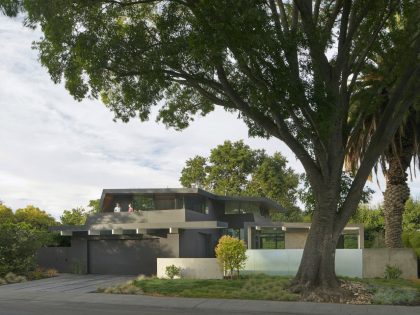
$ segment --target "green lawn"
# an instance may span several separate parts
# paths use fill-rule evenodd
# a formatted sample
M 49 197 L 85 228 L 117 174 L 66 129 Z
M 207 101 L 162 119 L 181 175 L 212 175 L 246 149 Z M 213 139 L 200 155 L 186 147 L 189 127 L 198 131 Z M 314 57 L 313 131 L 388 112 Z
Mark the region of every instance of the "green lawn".
M 181 279 L 170 280 L 160 279 L 147 279 L 134 281 L 134 285 L 142 290 L 146 294 L 152 295 L 173 296 L 192 297 L 215 298 L 239 299 L 274 300 L 291 301 L 298 300 L 299 296 L 288 292 L 285 288 L 289 282 L 289 278 L 279 277 L 272 277 L 260 275 L 259 276 L 245 277 L 240 279 L 230 280 L 203 280 Z
M 176 279 L 172 280 L 153 278 L 142 278 L 119 286 L 98 290 L 101 292 L 123 294 L 142 294 L 160 296 L 171 296 L 205 298 L 245 299 L 260 300 L 296 301 L 301 297 L 286 290 L 291 278 L 285 277 L 261 275 L 251 275 L 232 280 L 210 280 Z M 346 281 L 363 283 L 372 297 L 371 303 L 375 304 L 420 305 L 420 280 L 415 280 L 395 279 L 391 280 L 383 279 L 364 279 L 343 277 L 342 280 Z

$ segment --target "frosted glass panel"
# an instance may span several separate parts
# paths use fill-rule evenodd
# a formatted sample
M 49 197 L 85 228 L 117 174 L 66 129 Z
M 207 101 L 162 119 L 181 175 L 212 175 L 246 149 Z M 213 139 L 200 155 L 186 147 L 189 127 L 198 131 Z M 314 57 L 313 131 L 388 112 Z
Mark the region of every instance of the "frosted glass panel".
M 258 273 L 263 273 L 271 275 L 288 275 L 292 276 L 296 274 L 302 257 L 303 251 L 302 249 L 285 249 L 273 250 L 256 249 L 252 250 L 247 250 L 247 260 L 243 274 Z M 356 277 L 362 277 L 362 249 L 338 249 L 336 252 L 336 275 Z

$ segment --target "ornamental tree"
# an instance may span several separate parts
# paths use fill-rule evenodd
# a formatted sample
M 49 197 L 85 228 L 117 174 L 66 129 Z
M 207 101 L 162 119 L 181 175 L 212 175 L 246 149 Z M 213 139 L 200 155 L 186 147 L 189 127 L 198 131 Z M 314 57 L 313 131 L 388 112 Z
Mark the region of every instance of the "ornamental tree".
M 216 256 L 223 270 L 225 276 L 229 275 L 233 279 L 235 271 L 236 271 L 238 278 L 240 270 L 244 268 L 247 257 L 246 254 L 246 246 L 243 241 L 228 235 L 225 235 L 220 238 L 218 243 L 215 249 Z
M 148 119 L 153 107 L 159 105 L 158 120 L 177 129 L 183 129 L 198 115 L 206 115 L 218 106 L 236 114 L 248 124 L 250 136 L 275 137 L 287 144 L 303 165 L 314 193 L 316 206 L 300 266 L 294 281 L 293 291 L 312 292 L 314 288 L 330 299 L 340 289 L 335 272 L 335 248 L 342 230 L 357 207 L 365 182 L 378 158 L 393 137 L 409 106 L 418 97 L 420 37 L 418 31 L 419 3 L 413 0 L 296 0 L 292 1 L 270 0 L 171 0 L 0 0 L 0 6 L 5 14 L 14 15 L 21 11 L 27 12 L 26 26 L 42 28 L 43 36 L 34 46 L 39 51 L 40 61 L 48 70 L 54 82 L 64 81 L 67 89 L 78 100 L 88 97 L 100 98 L 107 107 L 115 113 L 115 118 L 126 121 L 137 116 L 142 120 Z M 396 46 L 386 52 L 385 58 L 392 53 L 399 57 L 391 70 L 395 79 L 388 86 L 389 92 L 385 101 L 378 90 L 376 97 L 365 102 L 374 109 L 379 103 L 384 106 L 376 129 L 367 143 L 350 189 L 344 202 L 339 206 L 340 190 L 344 159 L 355 133 L 362 128 L 361 119 L 350 120 L 350 107 L 361 72 L 373 59 L 375 52 L 383 50 L 380 44 L 394 31 L 387 26 L 397 12 L 405 17 L 398 35 L 401 39 Z

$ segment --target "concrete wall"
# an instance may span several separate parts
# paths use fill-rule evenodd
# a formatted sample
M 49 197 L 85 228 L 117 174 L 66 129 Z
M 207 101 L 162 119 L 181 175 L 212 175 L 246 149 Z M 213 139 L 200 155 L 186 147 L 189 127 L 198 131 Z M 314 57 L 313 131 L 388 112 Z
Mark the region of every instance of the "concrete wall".
M 387 264 L 392 265 L 396 265 L 402 272 L 401 278 L 417 278 L 417 258 L 413 250 L 408 248 L 396 249 L 379 248 L 377 249 L 363 249 L 363 278 L 371 278 L 378 277 L 383 278 L 385 270 Z
M 162 278 L 167 278 L 165 273 L 166 269 L 166 266 L 174 265 L 181 268 L 181 278 L 198 279 L 223 279 L 223 274 L 219 264 L 218 263 L 216 258 L 157 258 L 157 277 Z
M 208 258 L 215 257 L 214 249 L 220 237 L 220 231 L 215 229 L 190 229 L 186 230 L 182 230 L 180 233 L 179 252 L 179 257 L 184 258 Z
M 82 239 L 73 239 L 70 247 L 51 247 L 41 248 L 37 253 L 36 259 L 37 265 L 43 268 L 52 268 L 56 269 L 60 272 L 65 273 L 87 273 L 87 241 Z
M 285 249 L 303 249 L 308 235 L 308 229 L 294 229 L 292 230 L 287 230 L 285 233 Z
M 47 268 L 54 268 L 63 273 L 83 273 L 112 274 L 144 274 L 149 275 L 156 274 L 156 257 L 179 257 L 179 234 L 168 234 L 166 238 L 146 237 L 132 236 L 134 237 L 122 236 L 88 236 L 72 239 L 72 247 L 59 247 L 43 248 L 38 251 L 37 256 L 37 264 L 42 267 Z

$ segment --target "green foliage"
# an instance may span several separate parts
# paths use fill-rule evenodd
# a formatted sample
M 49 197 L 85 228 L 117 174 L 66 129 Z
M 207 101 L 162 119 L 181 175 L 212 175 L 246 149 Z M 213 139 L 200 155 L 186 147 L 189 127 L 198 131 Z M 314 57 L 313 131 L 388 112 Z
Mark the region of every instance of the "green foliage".
M 183 187 L 198 187 L 208 189 L 207 184 L 207 178 L 206 167 L 207 159 L 204 157 L 198 155 L 193 158 L 187 160 L 185 164 L 187 165 L 182 169 L 181 176 L 179 180 Z
M 53 217 L 44 211 L 38 208 L 31 205 L 28 205 L 27 207 L 16 210 L 15 215 L 15 222 L 20 223 L 18 222 L 26 223 L 32 226 L 33 228 L 43 230 L 47 230 L 49 226 L 54 226 L 58 224 Z
M 14 214 L 11 208 L 9 208 L 6 206 L 2 204 L 0 204 L 0 224 L 8 222 L 14 222 Z
M 312 214 L 316 207 L 316 199 L 309 181 L 307 175 L 302 173 L 301 180 L 304 186 L 298 191 L 299 198 L 305 206 L 305 212 L 308 214 Z M 353 180 L 351 173 L 347 172 L 343 172 L 341 179 L 338 206 L 338 210 L 342 207 L 350 190 Z M 360 202 L 363 203 L 368 203 L 374 191 L 368 187 L 365 187 L 362 192 Z
M 287 160 L 280 153 L 276 153 L 272 156 L 267 155 L 264 150 L 254 150 L 241 141 L 233 142 L 225 140 L 224 144 L 212 149 L 209 157 L 196 156 L 186 161 L 186 165 L 181 172 L 180 182 L 185 187 L 197 186 L 218 194 L 240 196 L 240 195 L 266 197 L 271 199 L 277 202 L 285 208 L 287 212 L 276 214 L 273 219 L 281 221 L 301 221 L 301 215 L 300 210 L 296 205 L 297 187 L 299 183 L 299 177 L 291 168 L 287 167 Z
M 100 199 L 96 199 L 94 200 L 90 200 L 88 206 L 86 206 L 90 209 L 89 212 L 95 214 L 100 212 Z
M 168 265 L 170 266 L 166 266 L 165 271 L 166 276 L 170 279 L 174 279 L 174 277 L 180 277 L 181 275 L 181 267 L 178 267 L 174 265 Z
M 408 248 L 413 248 L 418 258 L 419 256 L 420 258 L 420 231 L 412 231 L 408 232 L 403 232 L 402 237 L 404 246 Z
M 62 216 L 60 216 L 61 223 L 64 225 L 84 225 L 86 221 L 88 214 L 84 208 L 79 207 L 71 210 L 64 210 Z
M 26 223 L 4 223 L 0 225 L 0 276 L 10 272 L 21 274 L 25 274 L 35 266 L 35 256 L 36 252 L 43 244 L 45 240 L 43 236 L 44 232 L 35 230 L 32 226 Z
M 231 279 L 233 279 L 234 271 L 237 271 L 237 276 L 239 276 L 239 271 L 245 267 L 245 263 L 247 258 L 246 253 L 246 246 L 243 241 L 228 235 L 225 235 L 220 238 L 218 243 L 215 249 L 216 257 L 224 271 L 224 275 L 230 275 Z
M 416 231 L 420 230 L 420 200 L 410 198 L 406 203 L 405 205 L 405 209 L 403 215 L 403 231 Z
M 384 278 L 387 279 L 397 279 L 401 276 L 402 272 L 400 268 L 396 265 L 391 265 L 387 264 L 386 267 L 384 274 Z

